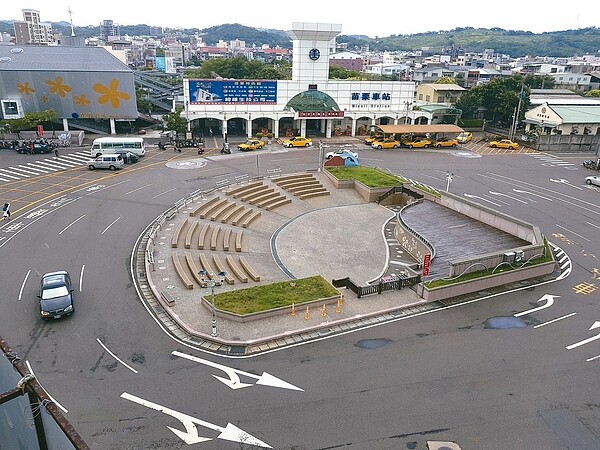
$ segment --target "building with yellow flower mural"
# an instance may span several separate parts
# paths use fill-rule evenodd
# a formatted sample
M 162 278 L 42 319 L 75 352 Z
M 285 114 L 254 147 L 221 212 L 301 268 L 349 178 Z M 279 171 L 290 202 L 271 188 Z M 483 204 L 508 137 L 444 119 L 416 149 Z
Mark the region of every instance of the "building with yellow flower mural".
M 132 122 L 138 118 L 133 71 L 126 65 L 102 47 L 28 46 L 21 47 L 9 46 L 0 46 L 0 116 L 4 119 L 20 118 L 26 113 L 54 109 L 62 121 L 64 130 L 68 130 L 75 127 L 115 134 L 118 121 Z

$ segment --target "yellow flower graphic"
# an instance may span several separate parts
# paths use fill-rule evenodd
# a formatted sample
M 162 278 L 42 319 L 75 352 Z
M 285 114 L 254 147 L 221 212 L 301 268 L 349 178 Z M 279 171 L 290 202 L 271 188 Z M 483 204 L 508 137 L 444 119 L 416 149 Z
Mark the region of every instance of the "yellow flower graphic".
M 117 79 L 113 79 L 110 81 L 109 88 L 99 83 L 93 84 L 93 90 L 101 95 L 98 99 L 98 103 L 105 104 L 110 101 L 112 107 L 116 109 L 119 108 L 120 100 L 130 100 L 130 95 L 124 92 L 118 92 L 119 82 Z
M 46 95 L 42 95 L 41 97 L 40 95 L 40 102 L 45 103 L 49 101 L 48 97 Z
M 75 95 L 74 97 L 74 101 L 76 105 L 82 106 L 86 106 L 92 102 L 87 98 L 85 94 L 81 94 L 83 95 Z
M 62 97 L 65 97 L 67 93 L 71 92 L 72 88 L 67 85 L 62 85 L 63 81 L 62 77 L 56 77 L 55 81 L 50 80 L 46 80 L 45 83 L 50 86 L 50 94 L 57 94 Z
M 17 88 L 18 92 L 27 95 L 29 95 L 35 92 L 35 89 L 29 85 L 29 81 L 24 83 L 17 83 Z

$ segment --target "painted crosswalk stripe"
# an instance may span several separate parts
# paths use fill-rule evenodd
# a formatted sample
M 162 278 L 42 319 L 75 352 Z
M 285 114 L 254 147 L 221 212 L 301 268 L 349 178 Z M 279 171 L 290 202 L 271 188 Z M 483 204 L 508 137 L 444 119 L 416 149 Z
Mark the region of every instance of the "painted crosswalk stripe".
M 16 175 L 19 175 L 26 178 L 30 178 L 28 177 L 30 176 L 22 173 L 21 174 L 18 168 L 14 167 L 10 167 L 7 169 L 10 169 L 14 174 L 16 170 Z
M 43 168 L 46 170 L 44 170 L 34 163 L 27 163 L 28 168 L 43 173 L 48 173 L 48 168 Z
M 59 167 L 66 168 L 70 168 L 75 167 L 75 165 L 71 163 L 61 161 L 53 160 L 52 163 L 57 166 Z
M 43 161 L 38 161 L 34 164 L 38 165 L 42 165 L 40 166 L 44 168 L 52 171 L 56 171 L 60 170 L 51 165 L 50 164 Z M 34 163 L 29 163 L 32 164 Z
M 8 173 L 2 173 L 2 175 L 17 180 L 21 178 L 17 177 L 16 177 Z M 5 172 L 8 170 L 6 169 L 0 169 L 1 172 Z
M 83 164 L 86 162 L 82 160 L 77 158 L 72 157 L 72 155 L 68 155 L 70 156 L 62 156 L 61 159 L 63 161 L 73 162 L 79 165 Z
M 19 170 L 26 173 L 27 173 L 35 176 L 40 174 L 36 171 L 32 171 L 31 168 L 24 165 L 19 165 Z

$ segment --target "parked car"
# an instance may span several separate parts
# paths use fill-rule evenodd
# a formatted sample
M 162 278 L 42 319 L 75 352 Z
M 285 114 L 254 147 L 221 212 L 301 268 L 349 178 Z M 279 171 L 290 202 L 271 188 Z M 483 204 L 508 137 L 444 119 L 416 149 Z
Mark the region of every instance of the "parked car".
M 355 157 L 353 158 L 358 158 L 358 153 L 347 150 L 339 150 L 335 151 L 329 152 L 325 154 L 325 158 L 329 160 L 335 156 L 345 157 L 350 156 Z
M 489 141 L 488 146 L 493 148 L 514 149 L 518 149 L 519 146 L 518 143 L 512 141 L 508 139 L 505 139 L 497 141 L 499 140 Z
M 405 142 L 404 141 L 404 145 L 412 149 L 413 148 L 428 148 L 432 145 L 432 141 L 428 139 L 424 138 L 415 138 L 409 141 Z
M 466 143 L 470 141 L 472 141 L 473 136 L 471 132 L 466 132 L 466 131 L 459 134 L 456 139 L 459 143 Z
M 369 146 L 373 144 L 371 143 L 376 140 L 383 139 L 385 138 L 385 136 L 381 134 L 374 134 L 364 139 L 364 143 Z
M 371 146 L 376 149 L 382 149 L 397 148 L 401 146 L 401 142 L 395 139 L 387 138 L 386 139 L 380 140 L 376 140 L 372 142 Z
M 592 175 L 594 176 L 587 176 L 585 180 L 586 184 L 600 186 L 600 176 L 596 175 Z
M 307 147 L 311 145 L 312 145 L 312 141 L 310 138 L 302 137 L 292 137 L 292 138 L 284 140 L 283 142 L 283 146 L 288 148 L 295 147 Z
M 70 276 L 67 271 L 62 270 L 53 272 L 46 273 L 42 276 L 40 284 L 40 292 L 38 296 L 40 300 L 40 314 L 43 319 L 58 319 L 64 316 L 70 315 L 74 312 L 73 293 L 73 289 Z
M 443 138 L 436 140 L 433 144 L 433 146 L 437 148 L 448 147 L 455 147 L 458 145 L 458 141 L 456 139 L 448 138 Z
M 25 154 L 46 154 L 51 152 L 52 150 L 49 145 L 40 143 L 33 143 L 33 152 L 31 151 L 30 144 L 21 145 L 15 149 L 18 153 Z
M 261 140 L 257 139 L 251 139 L 243 143 L 242 143 L 238 145 L 238 149 L 241 151 L 248 151 L 260 149 L 264 147 L 265 146 L 265 142 Z

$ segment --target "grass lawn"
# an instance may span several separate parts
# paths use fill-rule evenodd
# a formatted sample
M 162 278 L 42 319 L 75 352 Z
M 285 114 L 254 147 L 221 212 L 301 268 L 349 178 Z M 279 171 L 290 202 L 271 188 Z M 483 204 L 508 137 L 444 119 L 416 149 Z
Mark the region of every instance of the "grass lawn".
M 346 167 L 342 166 L 340 167 L 328 167 L 327 169 L 332 175 L 341 180 L 356 180 L 371 188 L 392 187 L 399 186 L 408 181 L 409 180 L 390 174 L 386 173 L 378 169 L 369 167 L 361 166 Z
M 298 305 L 302 303 L 339 295 L 339 291 L 335 288 L 321 276 L 315 276 L 307 278 L 292 280 L 221 293 L 215 296 L 215 305 L 218 309 L 241 315 L 264 311 L 285 306 Z M 206 298 L 210 301 L 210 295 Z

